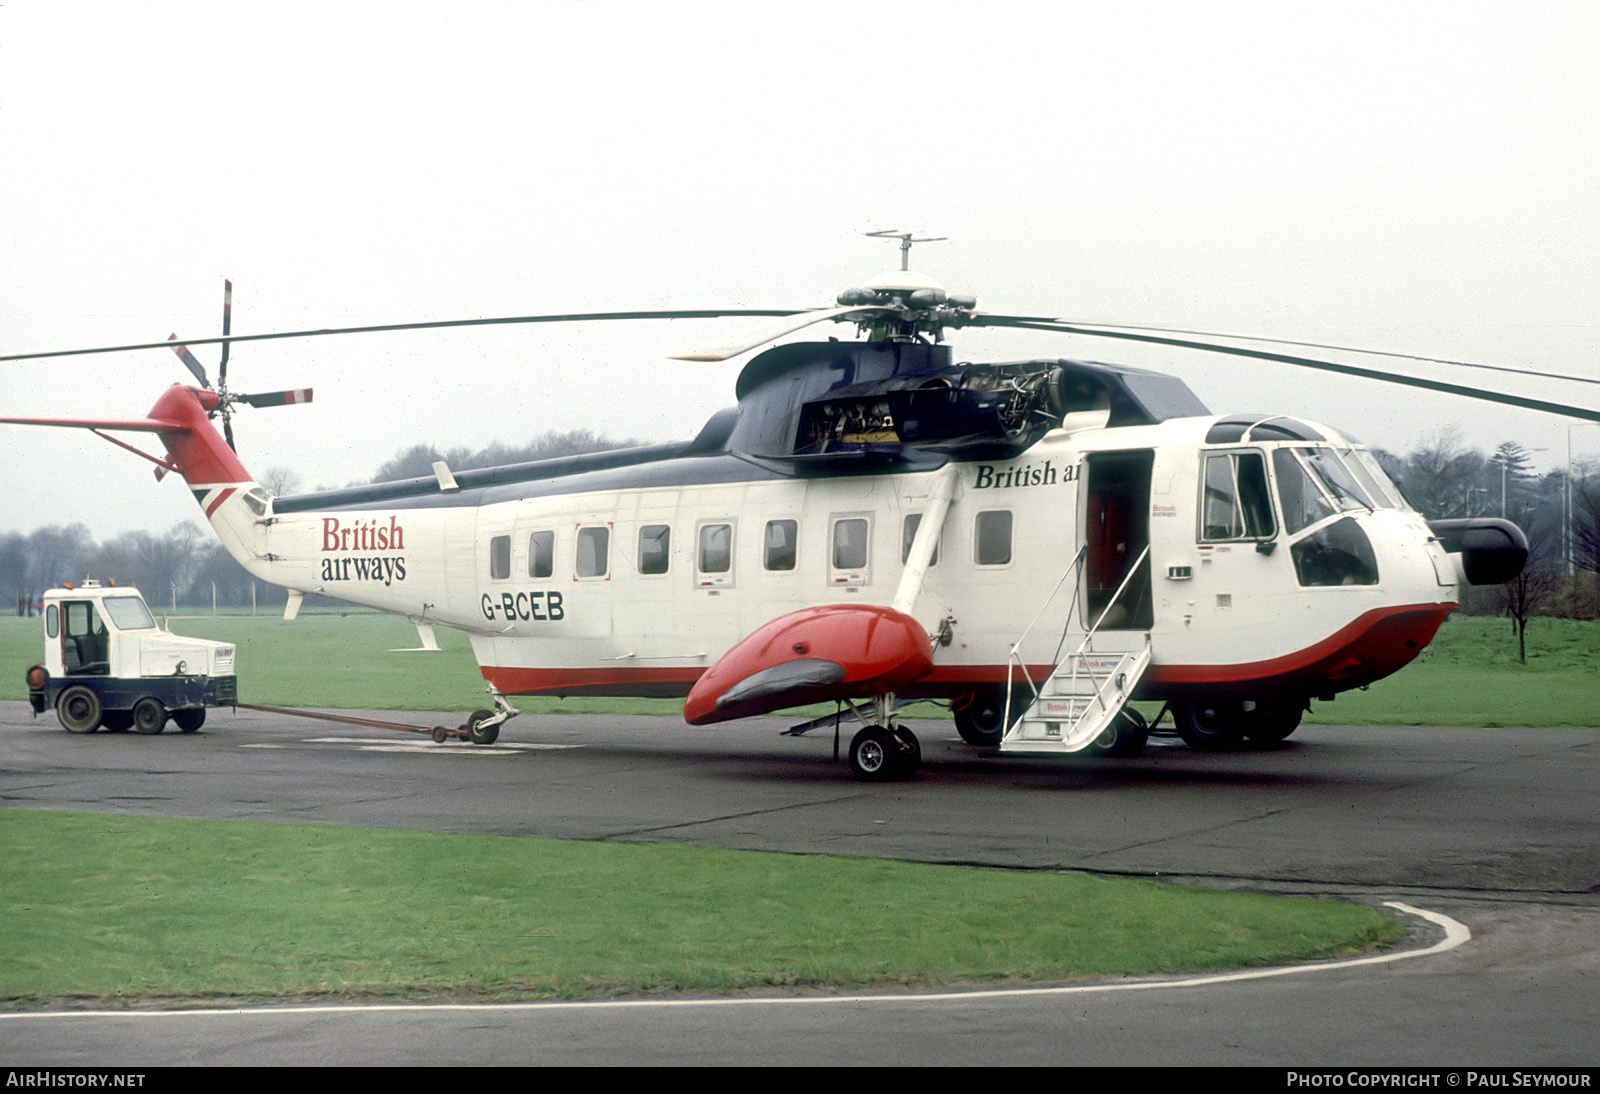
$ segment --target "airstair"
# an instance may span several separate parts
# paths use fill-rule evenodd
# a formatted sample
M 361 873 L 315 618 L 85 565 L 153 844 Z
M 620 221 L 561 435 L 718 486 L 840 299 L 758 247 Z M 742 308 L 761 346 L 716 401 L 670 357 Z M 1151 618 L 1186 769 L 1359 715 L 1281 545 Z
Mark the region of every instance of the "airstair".
M 1074 627 L 1085 553 L 1082 549 L 1009 653 L 1006 729 L 998 750 L 1006 754 L 1070 754 L 1085 750 L 1111 728 L 1152 660 L 1150 632 L 1101 629 L 1150 552 L 1147 546 L 1126 573 L 1112 598 L 1085 632 Z M 1048 677 L 1035 686 L 1021 654 L 1023 642 L 1070 576 L 1074 584 L 1053 670 Z M 1028 703 L 1020 718 L 1012 724 L 1012 698 Z M 1059 655 L 1078 634 L 1082 637 L 1064 658 Z

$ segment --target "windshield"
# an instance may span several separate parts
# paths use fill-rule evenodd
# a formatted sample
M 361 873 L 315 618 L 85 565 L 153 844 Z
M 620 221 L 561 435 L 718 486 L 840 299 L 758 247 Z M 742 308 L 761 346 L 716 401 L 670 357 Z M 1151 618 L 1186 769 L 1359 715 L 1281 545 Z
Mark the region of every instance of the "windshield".
M 1398 490 L 1369 452 L 1350 448 L 1339 450 L 1325 446 L 1280 448 L 1273 453 L 1273 464 L 1287 531 L 1294 533 L 1337 513 L 1359 509 L 1408 508 Z
M 135 596 L 106 598 L 102 603 L 106 613 L 116 628 L 121 630 L 155 629 L 155 623 L 143 600 Z
M 1384 470 L 1378 460 L 1369 449 L 1350 449 L 1342 453 L 1353 471 L 1364 477 L 1362 481 L 1369 484 L 1370 491 L 1376 499 L 1381 497 L 1380 506 L 1408 510 L 1412 508 L 1399 488 Z

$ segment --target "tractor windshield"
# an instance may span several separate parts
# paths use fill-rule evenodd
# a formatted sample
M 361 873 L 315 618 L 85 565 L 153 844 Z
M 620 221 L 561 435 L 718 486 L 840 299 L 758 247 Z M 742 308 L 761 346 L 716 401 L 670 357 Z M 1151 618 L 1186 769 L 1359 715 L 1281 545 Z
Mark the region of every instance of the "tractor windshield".
M 118 630 L 130 630 L 153 629 L 157 625 L 142 598 L 135 596 L 109 597 L 102 602 L 107 615 Z

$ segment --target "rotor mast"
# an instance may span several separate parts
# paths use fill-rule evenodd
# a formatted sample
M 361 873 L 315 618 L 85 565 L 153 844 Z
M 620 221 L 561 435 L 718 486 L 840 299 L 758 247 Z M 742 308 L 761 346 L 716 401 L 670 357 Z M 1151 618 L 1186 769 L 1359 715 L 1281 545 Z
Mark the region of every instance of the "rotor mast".
M 896 230 L 881 230 L 865 233 L 868 237 L 879 238 L 897 238 L 901 240 L 900 248 L 901 254 L 901 272 L 909 272 L 909 253 L 913 244 L 922 242 L 943 241 L 949 237 L 926 237 L 916 238 L 912 232 L 900 232 Z

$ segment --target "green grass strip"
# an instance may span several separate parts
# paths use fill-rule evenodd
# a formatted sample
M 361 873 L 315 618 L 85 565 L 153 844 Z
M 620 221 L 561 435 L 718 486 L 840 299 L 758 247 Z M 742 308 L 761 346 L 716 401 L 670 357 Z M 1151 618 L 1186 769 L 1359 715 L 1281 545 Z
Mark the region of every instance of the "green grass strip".
M 659 992 L 728 992 L 775 987 L 847 988 L 971 984 L 1244 967 L 1354 953 L 1400 938 L 1405 927 L 1365 907 L 1075 875 L 932 866 L 880 860 L 251 822 L 160 819 L 39 811 L 0 811 L 0 901 L 9 919 L 0 946 L 0 999 L 15 1007 L 55 1000 L 127 1001 L 395 998 L 539 999 Z

